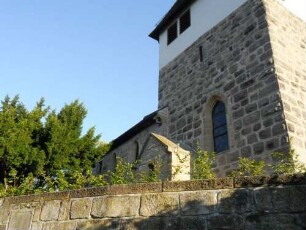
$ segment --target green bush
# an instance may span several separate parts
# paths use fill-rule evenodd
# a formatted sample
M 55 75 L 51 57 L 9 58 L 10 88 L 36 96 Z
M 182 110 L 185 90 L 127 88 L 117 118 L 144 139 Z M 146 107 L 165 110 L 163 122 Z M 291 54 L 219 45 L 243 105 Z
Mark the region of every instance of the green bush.
M 258 161 L 254 159 L 244 158 L 246 157 L 240 157 L 238 163 L 238 167 L 237 169 L 232 171 L 230 175 L 231 176 L 235 177 L 244 176 L 255 176 L 264 175 L 264 169 L 266 166 L 265 162 L 262 160 Z
M 137 163 L 130 163 L 124 160 L 123 158 L 117 157 L 116 160 L 116 164 L 115 171 L 113 172 L 109 172 L 111 184 L 126 184 L 135 183 L 136 181 L 136 177 L 134 172 L 134 168 L 136 164 Z
M 306 171 L 305 165 L 299 162 L 298 158 L 299 156 L 291 146 L 290 144 L 289 152 L 288 153 L 278 152 L 273 152 L 272 155 L 276 162 L 276 164 L 271 165 L 272 170 L 277 174 L 290 174 L 298 172 L 302 173 Z
M 203 151 L 198 145 L 195 159 L 193 163 L 193 169 L 192 178 L 195 179 L 211 179 L 216 177 L 215 173 L 213 170 L 213 166 L 215 163 L 216 157 L 214 152 Z
M 149 169 L 149 171 L 141 172 L 137 177 L 137 181 L 143 183 L 157 182 L 161 181 L 161 177 L 162 165 L 163 164 L 161 158 L 159 157 L 157 158 L 155 158 L 151 163 Z

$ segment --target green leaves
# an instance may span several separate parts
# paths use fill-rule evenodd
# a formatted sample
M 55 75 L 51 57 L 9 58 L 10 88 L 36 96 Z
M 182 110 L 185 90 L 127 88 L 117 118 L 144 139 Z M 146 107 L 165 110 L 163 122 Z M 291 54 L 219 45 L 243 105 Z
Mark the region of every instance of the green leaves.
M 264 169 L 266 166 L 265 162 L 262 160 L 258 161 L 254 159 L 244 158 L 246 157 L 240 157 L 238 163 L 238 167 L 237 169 L 232 171 L 231 174 L 231 176 L 235 177 L 244 176 L 257 176 L 264 175 Z
M 193 179 L 211 179 L 216 177 L 215 173 L 213 170 L 213 165 L 214 167 L 216 157 L 214 152 L 203 151 L 198 145 L 196 155 L 193 165 Z
M 50 112 L 50 108 L 45 106 L 45 102 L 42 98 L 31 111 L 28 111 L 20 101 L 18 95 L 11 99 L 8 95 L 1 103 L 0 114 L 0 184 L 3 183 L 6 190 L 10 184 L 21 185 L 24 179 L 29 175 L 35 177 L 43 175 L 46 180 L 52 181 L 50 178 L 56 175 L 57 178 L 61 178 L 57 173 L 61 170 L 79 171 L 81 174 L 86 175 L 88 170 L 92 170 L 94 164 L 97 159 L 101 159 L 108 149 L 108 145 L 100 142 L 100 135 L 95 135 L 95 128 L 90 128 L 82 137 L 82 128 L 87 112 L 83 104 L 77 100 L 64 106 L 58 113 L 54 110 Z
M 306 168 L 305 165 L 300 162 L 298 158 L 299 158 L 299 156 L 291 146 L 290 144 L 289 152 L 288 153 L 278 152 L 274 152 L 273 151 L 272 156 L 276 162 L 276 164 L 272 165 L 271 166 L 273 170 L 276 174 L 285 174 L 283 173 L 290 174 L 295 173 L 297 172 L 302 173 L 306 172 Z

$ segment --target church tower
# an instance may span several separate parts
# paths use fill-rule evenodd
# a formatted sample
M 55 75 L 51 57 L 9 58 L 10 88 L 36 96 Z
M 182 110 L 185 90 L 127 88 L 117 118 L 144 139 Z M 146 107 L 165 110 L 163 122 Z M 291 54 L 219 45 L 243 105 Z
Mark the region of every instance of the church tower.
M 184 143 L 194 148 L 197 142 L 202 149 L 217 152 L 217 163 L 216 168 L 219 175 L 223 176 L 231 170 L 237 167 L 238 157 L 245 157 L 264 160 L 272 165 L 274 161 L 270 153 L 277 151 L 287 152 L 290 146 L 289 141 L 300 157 L 301 162 L 306 162 L 306 26 L 305 22 L 293 14 L 277 0 L 177 0 L 170 10 L 151 33 L 150 37 L 158 41 L 160 58 L 159 70 L 159 109 L 167 107 L 168 115 L 168 129 L 167 137 L 177 142 Z

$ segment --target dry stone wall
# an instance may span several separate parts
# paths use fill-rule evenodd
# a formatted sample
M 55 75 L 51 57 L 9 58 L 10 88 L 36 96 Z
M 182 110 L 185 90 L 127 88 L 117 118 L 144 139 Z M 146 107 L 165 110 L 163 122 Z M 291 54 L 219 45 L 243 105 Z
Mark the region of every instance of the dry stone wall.
M 306 174 L 295 175 L 264 177 L 223 178 L 208 180 L 122 185 L 55 193 L 4 198 L 0 199 L 0 230 L 69 230 L 134 229 L 176 229 L 257 229 L 298 230 L 306 229 Z

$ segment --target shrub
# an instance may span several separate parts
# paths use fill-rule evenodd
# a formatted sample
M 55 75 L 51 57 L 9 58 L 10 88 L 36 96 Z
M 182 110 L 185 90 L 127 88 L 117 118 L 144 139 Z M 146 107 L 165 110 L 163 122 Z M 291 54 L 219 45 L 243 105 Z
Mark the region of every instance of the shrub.
M 130 163 L 119 157 L 117 157 L 116 160 L 116 164 L 115 171 L 113 172 L 109 172 L 111 184 L 127 184 L 136 182 L 136 177 L 133 169 L 135 168 L 136 163 Z
M 162 158 L 158 157 L 151 162 L 149 166 L 149 170 L 144 172 L 139 173 L 139 175 L 137 178 L 137 182 L 145 183 L 152 182 L 157 182 L 161 181 L 161 177 L 162 165 L 163 164 L 161 159 Z
M 193 163 L 193 179 L 208 179 L 215 178 L 216 176 L 214 171 L 213 170 L 213 166 L 215 163 L 215 161 L 216 157 L 214 152 L 210 152 L 201 150 L 199 146 L 197 146 L 197 150 L 195 159 Z
M 246 157 L 240 157 L 238 163 L 238 167 L 237 169 L 232 171 L 230 175 L 231 176 L 235 177 L 244 176 L 253 176 L 264 175 L 264 169 L 266 165 L 264 161 L 262 160 L 258 161 L 254 159 L 244 158 Z
M 306 172 L 306 170 L 305 165 L 299 162 L 298 158 L 299 156 L 291 146 L 290 144 L 289 152 L 288 153 L 278 152 L 273 152 L 272 155 L 274 159 L 275 159 L 277 163 L 273 165 L 271 165 L 271 167 L 276 174 L 290 174 L 298 172 L 303 173 L 301 172 Z

